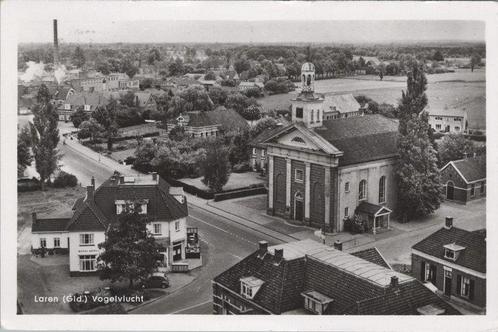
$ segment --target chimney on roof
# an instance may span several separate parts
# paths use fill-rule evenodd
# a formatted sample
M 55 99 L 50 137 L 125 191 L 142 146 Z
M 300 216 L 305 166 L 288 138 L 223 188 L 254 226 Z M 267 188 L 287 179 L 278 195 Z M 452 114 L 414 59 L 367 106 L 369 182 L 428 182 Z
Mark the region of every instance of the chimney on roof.
M 95 187 L 95 179 L 92 175 L 91 182 L 91 186 Z
M 276 261 L 279 261 L 283 259 L 283 255 L 284 249 L 282 248 L 280 249 L 275 249 L 274 253 L 274 257 Z
M 390 283 L 392 287 L 397 287 L 399 284 L 399 280 L 397 276 L 391 276 L 391 283 Z
M 268 246 L 268 242 L 266 241 L 259 241 L 259 251 L 258 255 L 261 256 L 262 256 L 267 252 Z
M 94 199 L 94 186 L 87 186 L 87 191 L 86 200 L 89 201 L 93 201 Z
M 447 216 L 445 219 L 445 224 L 444 228 L 447 229 L 451 229 L 453 226 L 453 217 Z
M 342 251 L 343 247 L 343 245 L 341 241 L 340 240 L 336 240 L 334 243 L 334 249 Z
M 32 223 L 35 223 L 37 219 L 37 213 L 36 212 L 32 212 Z

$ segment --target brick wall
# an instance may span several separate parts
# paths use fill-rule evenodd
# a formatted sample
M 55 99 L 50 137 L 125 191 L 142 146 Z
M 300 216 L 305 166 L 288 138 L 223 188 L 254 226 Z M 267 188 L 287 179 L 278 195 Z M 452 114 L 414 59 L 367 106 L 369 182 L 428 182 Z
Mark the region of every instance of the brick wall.
M 324 167 L 319 165 L 311 164 L 310 177 L 310 195 L 311 199 L 310 206 L 310 222 L 314 224 L 321 225 L 324 223 L 325 212 L 324 183 Z
M 274 157 L 274 200 L 273 198 L 274 206 L 274 212 L 276 215 L 285 216 L 286 208 L 285 204 L 286 194 L 286 162 L 284 158 Z
M 452 280 L 451 295 L 458 298 L 480 307 L 486 307 L 486 280 L 465 273 L 456 269 L 452 269 Z M 443 264 L 437 263 L 431 260 L 426 259 L 412 253 L 412 275 L 419 280 L 423 282 L 422 271 L 422 263 L 427 262 L 436 266 L 436 281 L 435 285 L 440 291 L 444 292 L 444 269 Z M 467 277 L 474 281 L 474 292 L 473 299 L 467 299 L 458 294 L 457 285 L 458 276 Z

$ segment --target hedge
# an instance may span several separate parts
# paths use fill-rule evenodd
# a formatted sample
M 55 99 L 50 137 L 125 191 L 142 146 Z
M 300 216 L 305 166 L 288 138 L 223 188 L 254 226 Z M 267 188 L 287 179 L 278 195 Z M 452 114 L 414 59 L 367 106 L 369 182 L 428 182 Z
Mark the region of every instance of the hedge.
M 235 190 L 228 192 L 223 192 L 215 194 L 214 195 L 214 201 L 220 201 L 230 199 L 250 196 L 262 194 L 266 194 L 268 190 L 264 187 L 256 187 L 254 188 L 248 187 L 241 189 Z
M 154 132 L 146 133 L 142 135 L 138 135 L 124 136 L 113 138 L 113 142 L 118 142 L 126 140 L 136 139 L 137 137 L 141 137 L 143 138 L 159 136 L 160 134 L 160 132 L 156 131 L 158 132 Z

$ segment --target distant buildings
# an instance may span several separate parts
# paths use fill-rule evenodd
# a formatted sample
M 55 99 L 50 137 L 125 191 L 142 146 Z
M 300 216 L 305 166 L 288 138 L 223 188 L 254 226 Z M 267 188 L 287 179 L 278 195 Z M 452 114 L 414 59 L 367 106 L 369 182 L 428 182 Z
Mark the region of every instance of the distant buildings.
M 100 73 L 95 73 L 89 77 L 74 79 L 73 78 L 70 82 L 74 89 L 78 91 L 95 92 L 119 91 L 130 90 L 139 90 L 139 80 L 135 79 L 135 80 L 130 79 L 127 74 L 123 73 L 112 73 L 108 75 L 104 75 Z
M 486 157 L 484 154 L 483 156 L 471 157 L 460 160 L 451 161 L 441 168 L 441 182 L 443 185 L 443 191 L 447 200 L 455 201 L 463 203 L 480 198 L 486 197 Z
M 486 308 L 486 230 L 470 231 L 464 230 L 453 226 L 453 218 L 447 216 L 444 227 L 429 236 L 412 247 L 412 273 L 419 280 L 423 282 L 432 283 L 445 298 L 470 305 L 478 309 Z
M 323 104 L 323 108 L 324 112 L 323 116 L 323 120 L 328 120 L 351 117 L 364 115 L 364 110 L 352 94 L 343 94 L 341 95 L 329 95 L 325 96 Z
M 304 240 L 269 247 L 265 241 L 260 242 L 259 249 L 213 279 L 213 310 L 215 314 L 307 314 L 330 315 L 457 315 L 460 313 L 414 278 L 392 270 L 389 265 L 375 248 L 351 254 L 342 252 L 340 246 L 333 248 L 311 240 Z
M 74 112 L 80 108 L 84 111 L 90 114 L 98 108 L 107 105 L 109 99 L 105 97 L 102 93 L 94 92 L 76 92 L 72 91 L 74 92 L 69 93 L 66 100 L 57 108 L 57 112 L 59 116 L 59 121 L 70 121 L 71 116 Z
M 169 131 L 176 127 L 183 127 L 186 135 L 195 138 L 200 138 L 213 136 L 217 136 L 222 130 L 227 131 L 235 130 L 236 131 L 250 128 L 249 127 L 247 121 L 235 111 L 219 108 L 212 111 L 202 112 L 198 111 L 194 112 L 188 112 L 180 115 L 175 119 L 168 122 L 168 131 Z
M 468 123 L 467 112 L 463 110 L 458 110 L 440 109 L 434 110 L 430 109 L 428 110 L 429 118 L 429 124 L 431 128 L 438 132 L 463 133 L 467 131 Z
M 148 218 L 150 223 L 147 227 L 157 241 L 164 245 L 166 249 L 161 255 L 161 266 L 169 269 L 173 263 L 185 259 L 185 250 L 187 238 L 186 218 L 188 214 L 186 198 L 177 192 L 170 192 L 170 186 L 160 177 L 156 174 L 145 176 L 124 176 L 116 173 L 95 190 L 94 180 L 87 188 L 86 197 L 78 199 L 74 205 L 72 217 L 40 219 L 33 213 L 32 239 L 32 248 L 61 249 L 69 250 L 69 267 L 71 276 L 85 275 L 95 273 L 97 269 L 97 257 L 101 251 L 97 245 L 105 240 L 107 228 L 118 220 L 120 214 L 125 208 L 140 205 L 140 213 Z

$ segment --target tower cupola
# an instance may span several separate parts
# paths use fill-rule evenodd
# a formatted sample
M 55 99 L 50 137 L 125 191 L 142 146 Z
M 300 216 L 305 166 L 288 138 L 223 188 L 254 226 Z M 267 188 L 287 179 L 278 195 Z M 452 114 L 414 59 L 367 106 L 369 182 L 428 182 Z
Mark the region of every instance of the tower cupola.
M 310 92 L 314 92 L 315 69 L 315 67 L 311 62 L 307 62 L 302 65 L 301 70 L 301 79 L 302 91 L 303 93 Z

